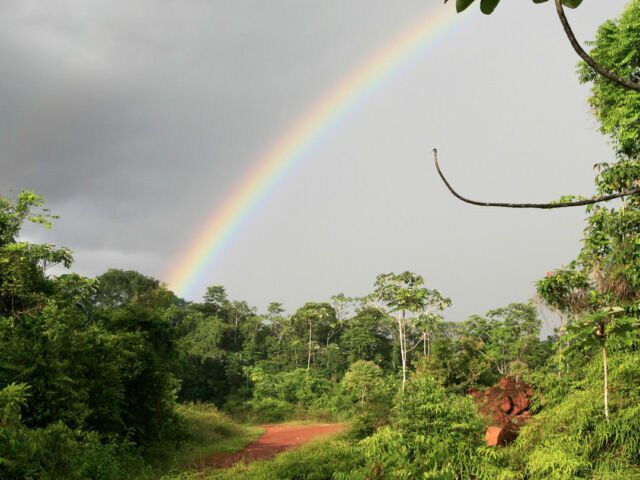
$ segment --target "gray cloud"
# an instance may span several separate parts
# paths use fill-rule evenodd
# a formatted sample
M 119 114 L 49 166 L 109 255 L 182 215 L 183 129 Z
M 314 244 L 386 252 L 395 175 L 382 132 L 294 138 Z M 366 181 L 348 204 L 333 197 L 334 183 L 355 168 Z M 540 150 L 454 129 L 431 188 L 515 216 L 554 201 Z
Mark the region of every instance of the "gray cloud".
M 65 244 L 76 251 L 76 271 L 94 276 L 109 267 L 132 268 L 161 277 L 258 156 L 321 95 L 351 68 L 429 9 L 454 8 L 437 1 L 409 1 L 398 5 L 380 1 L 328 2 L 296 1 L 59 1 L 55 2 L 14 0 L 0 3 L 0 56 L 5 74 L 0 77 L 1 134 L 0 190 L 30 188 L 47 197 L 51 209 L 62 216 L 51 233 L 27 228 L 28 238 Z M 614 157 L 586 107 L 587 87 L 576 85 L 576 61 L 550 6 L 504 2 L 493 16 L 472 18 L 418 57 L 350 113 L 260 207 L 207 276 L 206 284 L 225 284 L 232 295 L 264 308 L 270 300 L 284 301 L 289 309 L 343 291 L 351 295 L 367 294 L 377 273 L 409 269 L 422 273 L 430 285 L 453 297 L 454 307 L 448 317 L 456 320 L 513 301 L 524 301 L 534 293 L 532 282 L 578 253 L 584 211 L 516 212 L 480 209 L 458 203 L 446 191 L 433 170 L 429 151 L 438 146 L 443 168 L 456 187 L 468 196 L 497 200 L 545 201 L 567 193 L 589 194 L 593 190 L 591 164 Z M 580 40 L 592 39 L 597 25 L 621 11 L 624 0 L 582 6 L 570 14 Z

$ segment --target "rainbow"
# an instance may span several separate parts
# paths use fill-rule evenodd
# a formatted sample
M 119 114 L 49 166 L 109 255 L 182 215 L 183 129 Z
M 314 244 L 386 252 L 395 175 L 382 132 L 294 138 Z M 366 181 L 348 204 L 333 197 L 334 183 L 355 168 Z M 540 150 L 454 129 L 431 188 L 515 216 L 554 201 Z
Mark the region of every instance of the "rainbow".
M 470 15 L 457 15 L 454 9 L 440 7 L 428 9 L 422 17 L 376 51 L 352 70 L 322 96 L 285 131 L 254 163 L 250 169 L 236 185 L 220 207 L 215 209 L 203 228 L 180 256 L 166 276 L 168 286 L 180 297 L 191 296 L 236 234 L 265 198 L 317 144 L 366 98 L 412 61 L 418 58 L 455 26 Z

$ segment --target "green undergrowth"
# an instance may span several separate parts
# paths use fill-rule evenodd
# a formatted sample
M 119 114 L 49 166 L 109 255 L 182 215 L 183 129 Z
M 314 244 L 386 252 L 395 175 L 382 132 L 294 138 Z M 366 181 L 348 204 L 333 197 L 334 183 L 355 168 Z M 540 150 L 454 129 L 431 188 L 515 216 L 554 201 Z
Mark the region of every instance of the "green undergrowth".
M 344 412 L 339 412 L 332 409 L 311 407 L 307 408 L 277 399 L 267 398 L 268 399 L 254 400 L 245 402 L 235 405 L 226 407 L 225 410 L 232 418 L 244 423 L 253 424 L 272 424 L 276 423 L 299 424 L 332 423 L 342 423 L 348 420 L 348 415 Z
M 397 397 L 389 425 L 360 441 L 348 440 L 346 434 L 340 438 L 317 440 L 295 451 L 286 452 L 272 459 L 219 471 L 207 471 L 200 477 L 185 475 L 181 479 L 205 478 L 215 480 L 370 480 L 424 478 L 435 480 L 555 480 L 576 479 L 623 480 L 640 478 L 640 392 L 637 387 L 640 381 L 640 352 L 613 351 L 610 362 L 610 421 L 606 420 L 603 410 L 602 363 L 597 357 L 581 366 L 576 366 L 576 375 L 558 375 L 550 371 L 541 381 L 541 386 L 553 382 L 561 385 L 554 389 L 545 388 L 534 418 L 525 426 L 516 442 L 507 448 L 499 449 L 485 446 L 482 438 L 484 428 L 470 398 L 448 393 L 426 374 L 414 374 L 408 382 L 405 397 Z
M 522 430 L 511 451 L 514 461 L 525 478 L 533 480 L 560 480 L 571 478 L 623 480 L 640 478 L 640 392 L 640 352 L 614 352 L 609 364 L 610 384 L 610 421 L 606 420 L 603 410 L 602 360 L 596 356 L 586 367 L 584 378 L 571 382 L 571 390 L 559 400 L 551 398 L 548 406 L 544 408 Z
M 165 480 L 184 478 L 190 478 L 190 475 L 201 475 L 206 459 L 212 455 L 219 454 L 233 453 L 241 450 L 248 444 L 255 440 L 265 431 L 261 428 L 254 426 L 236 423 L 227 415 L 219 411 L 212 404 L 196 403 L 189 403 L 178 406 L 177 411 L 187 424 L 190 439 L 172 451 L 166 451 L 163 460 L 155 467 L 159 477 Z

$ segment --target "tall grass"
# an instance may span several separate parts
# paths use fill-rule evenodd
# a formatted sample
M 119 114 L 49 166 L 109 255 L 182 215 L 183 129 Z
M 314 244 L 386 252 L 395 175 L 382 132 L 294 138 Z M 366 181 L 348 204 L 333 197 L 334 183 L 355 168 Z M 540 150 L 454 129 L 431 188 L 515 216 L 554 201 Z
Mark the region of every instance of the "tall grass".
M 162 480 L 170 480 L 186 478 L 202 478 L 190 476 L 203 471 L 206 467 L 208 460 L 215 455 L 233 453 L 241 450 L 247 445 L 259 437 L 265 431 L 258 427 L 235 423 L 230 417 L 219 411 L 214 405 L 199 403 L 187 403 L 179 406 L 177 410 L 187 425 L 189 440 L 173 450 L 166 448 L 164 460 L 156 465 L 156 471 L 163 473 Z

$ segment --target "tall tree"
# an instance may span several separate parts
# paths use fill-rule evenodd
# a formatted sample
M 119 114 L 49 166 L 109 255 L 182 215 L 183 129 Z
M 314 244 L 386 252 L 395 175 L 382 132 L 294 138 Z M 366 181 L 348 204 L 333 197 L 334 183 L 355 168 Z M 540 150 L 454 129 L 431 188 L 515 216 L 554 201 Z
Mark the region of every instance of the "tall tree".
M 73 262 L 72 253 L 69 249 L 56 247 L 50 244 L 33 244 L 17 241 L 24 223 L 28 222 L 41 225 L 46 228 L 51 228 L 51 220 L 57 218 L 51 215 L 48 209 L 42 208 L 45 199 L 29 191 L 22 191 L 15 200 L 0 196 L 0 314 L 15 318 L 25 315 L 34 314 L 45 307 L 47 295 L 51 290 L 52 284 L 46 273 L 47 268 L 55 264 L 61 264 L 69 268 Z
M 265 318 L 269 329 L 273 332 L 276 341 L 274 353 L 272 345 L 269 357 L 270 356 L 271 360 L 277 360 L 280 358 L 286 339 L 291 336 L 293 329 L 292 319 L 291 316 L 285 314 L 285 310 L 282 303 L 278 302 L 271 302 L 268 307 L 268 312 Z
M 409 345 L 408 327 L 414 325 L 433 310 L 442 310 L 451 304 L 450 299 L 443 297 L 438 290 L 432 290 L 425 287 L 423 277 L 412 272 L 406 271 L 399 274 L 390 273 L 378 275 L 374 284 L 375 289 L 369 298 L 371 302 L 383 315 L 396 324 L 398 336 L 402 369 L 402 389 L 404 393 L 407 376 L 407 354 L 419 344 Z M 424 335 L 420 341 L 425 340 Z
M 479 352 L 487 359 L 500 375 L 510 375 L 514 366 L 519 365 L 527 365 L 531 355 L 535 350 L 541 326 L 541 321 L 538 316 L 536 308 L 532 304 L 512 303 L 507 306 L 489 311 L 485 318 L 474 315 L 463 324 L 465 334 L 477 342 Z
M 578 69 L 581 83 L 592 83 L 592 94 L 588 101 L 600 123 L 601 132 L 612 137 L 617 152 L 625 158 L 637 158 L 640 154 L 640 126 L 637 121 L 637 113 L 640 109 L 640 94 L 626 91 L 613 82 L 596 74 L 587 64 L 581 63 Z M 605 21 L 598 29 L 591 53 L 593 58 L 620 75 L 640 80 L 640 52 L 637 47 L 640 43 L 640 2 L 636 0 L 629 3 L 619 18 Z
M 391 350 L 394 337 L 393 332 L 393 326 L 389 326 L 386 316 L 382 315 L 379 310 L 370 307 L 359 310 L 356 315 L 345 321 L 345 326 L 340 339 L 340 347 L 343 352 L 348 364 L 361 360 L 374 361 L 379 364 L 390 364 L 392 360 Z
M 624 200 L 620 206 L 613 208 L 593 206 L 587 208 L 588 217 L 581 250 L 577 258 L 566 267 L 549 272 L 537 284 L 538 294 L 548 304 L 572 316 L 572 320 L 567 326 L 568 334 L 562 338 L 565 354 L 588 353 L 591 347 L 598 345 L 601 349 L 604 367 L 603 373 L 605 388 L 605 417 L 609 416 L 607 405 L 608 399 L 607 344 L 624 344 L 630 332 L 638 331 L 640 324 L 637 305 L 640 298 L 640 195 L 634 195 Z M 601 131 L 611 136 L 619 159 L 611 165 L 604 163 L 596 165 L 598 171 L 596 182 L 599 194 L 618 192 L 640 185 L 638 110 L 640 106 L 640 94 L 621 89 L 617 83 L 593 73 L 587 65 L 581 65 L 580 70 L 582 82 L 593 82 L 590 104 L 601 123 Z M 635 0 L 628 4 L 620 19 L 605 22 L 599 29 L 592 53 L 595 59 L 618 73 L 639 80 L 640 56 L 637 46 L 640 41 L 640 1 Z
M 209 286 L 204 297 L 204 307 L 207 312 L 216 315 L 222 315 L 229 306 L 229 302 L 225 288 L 222 286 L 218 285 L 216 286 Z
M 307 371 L 310 369 L 314 344 L 313 336 L 314 328 L 315 326 L 316 331 L 325 324 L 330 324 L 335 321 L 335 311 L 332 306 L 327 303 L 317 303 L 309 302 L 295 312 L 295 317 L 299 324 L 303 324 L 307 326 L 308 330 L 308 339 L 307 343 L 308 347 Z
M 149 293 L 160 286 L 160 281 L 143 275 L 135 271 L 125 271 L 118 269 L 111 269 L 96 278 L 97 282 L 96 292 L 93 297 L 93 301 L 96 306 L 103 308 L 111 308 L 121 306 L 126 304 L 138 297 Z
M 609 307 L 598 312 L 587 315 L 568 325 L 566 339 L 570 346 L 564 353 L 568 355 L 588 353 L 591 348 L 601 349 L 603 364 L 603 401 L 605 418 L 609 423 L 609 392 L 607 344 L 613 340 L 620 345 L 630 347 L 638 336 L 638 325 L 637 318 L 626 316 L 623 307 Z

